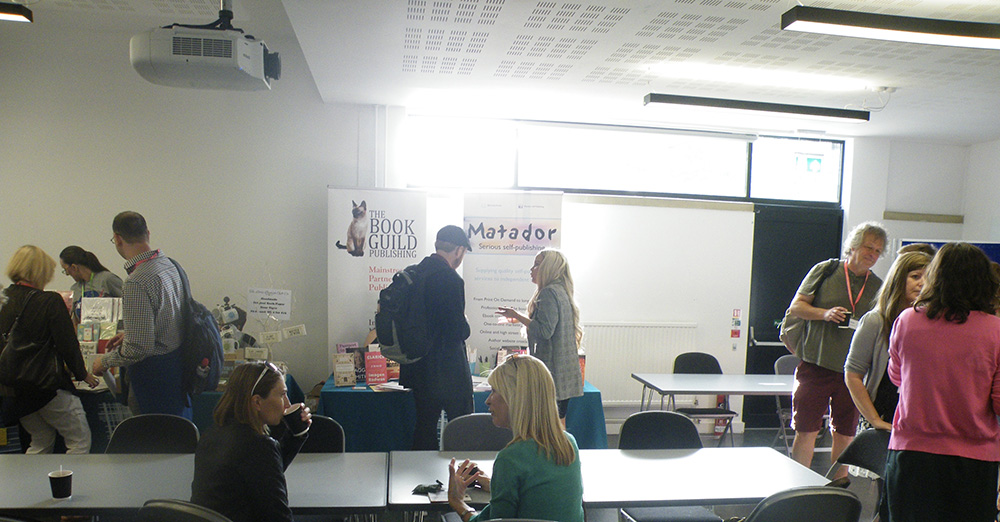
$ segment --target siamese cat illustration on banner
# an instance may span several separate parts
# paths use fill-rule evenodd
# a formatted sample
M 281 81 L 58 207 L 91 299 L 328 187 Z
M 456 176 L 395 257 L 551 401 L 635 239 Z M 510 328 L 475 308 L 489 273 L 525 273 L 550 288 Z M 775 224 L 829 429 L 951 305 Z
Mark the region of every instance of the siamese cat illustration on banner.
M 346 245 L 342 244 L 339 240 L 336 243 L 337 248 L 346 250 L 353 256 L 359 257 L 364 256 L 364 247 L 368 231 L 367 208 L 364 199 L 359 205 L 352 200 L 352 220 L 347 231 L 347 236 Z

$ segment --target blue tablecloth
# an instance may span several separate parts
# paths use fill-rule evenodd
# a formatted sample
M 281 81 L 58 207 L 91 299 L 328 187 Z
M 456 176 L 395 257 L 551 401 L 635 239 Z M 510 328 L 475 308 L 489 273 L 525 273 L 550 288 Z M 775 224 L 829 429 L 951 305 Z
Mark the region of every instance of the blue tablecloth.
M 367 388 L 335 387 L 331 376 L 322 389 L 319 406 L 320 413 L 338 421 L 344 427 L 346 448 L 350 452 L 384 452 L 410 449 L 412 445 L 412 434 L 415 421 L 415 409 L 411 392 L 375 392 Z M 574 435 L 581 449 L 607 449 L 607 436 L 600 391 L 589 383 L 585 383 L 583 396 L 571 399 L 567 411 L 567 430 Z M 490 392 L 474 392 L 475 412 L 487 412 L 485 401 Z

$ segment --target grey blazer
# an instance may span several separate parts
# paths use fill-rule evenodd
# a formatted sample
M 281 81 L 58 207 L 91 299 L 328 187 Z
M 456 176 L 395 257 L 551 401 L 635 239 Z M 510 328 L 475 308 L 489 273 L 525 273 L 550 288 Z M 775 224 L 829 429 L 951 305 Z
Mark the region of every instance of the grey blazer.
M 583 380 L 579 364 L 579 358 L 575 340 L 572 305 L 565 289 L 561 284 L 549 284 L 540 291 L 531 321 L 527 328 L 527 334 L 530 353 L 545 363 L 552 374 L 555 385 L 557 401 L 583 395 Z

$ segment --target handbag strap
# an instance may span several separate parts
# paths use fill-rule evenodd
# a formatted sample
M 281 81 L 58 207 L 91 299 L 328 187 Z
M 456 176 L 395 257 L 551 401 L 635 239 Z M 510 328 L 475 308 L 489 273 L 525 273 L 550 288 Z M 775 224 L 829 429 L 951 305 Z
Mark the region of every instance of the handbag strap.
M 25 300 L 23 304 L 21 309 L 13 322 L 11 328 L 3 336 L 4 345 L 6 343 L 7 339 L 10 335 L 17 327 L 20 321 L 20 319 L 28 305 L 30 301 L 35 295 L 39 293 L 39 290 L 32 289 L 28 296 Z

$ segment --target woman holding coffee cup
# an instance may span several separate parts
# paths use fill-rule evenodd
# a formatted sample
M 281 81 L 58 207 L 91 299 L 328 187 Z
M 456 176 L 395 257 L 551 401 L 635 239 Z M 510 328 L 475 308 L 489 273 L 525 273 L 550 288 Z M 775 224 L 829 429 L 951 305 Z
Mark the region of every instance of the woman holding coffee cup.
M 284 472 L 305 441 L 311 420 L 310 410 L 302 404 L 290 405 L 283 374 L 271 362 L 243 364 L 234 369 L 214 413 L 215 427 L 203 435 L 199 441 L 195 456 L 195 467 L 191 501 L 219 512 L 235 522 L 268 521 L 292 521 Z

